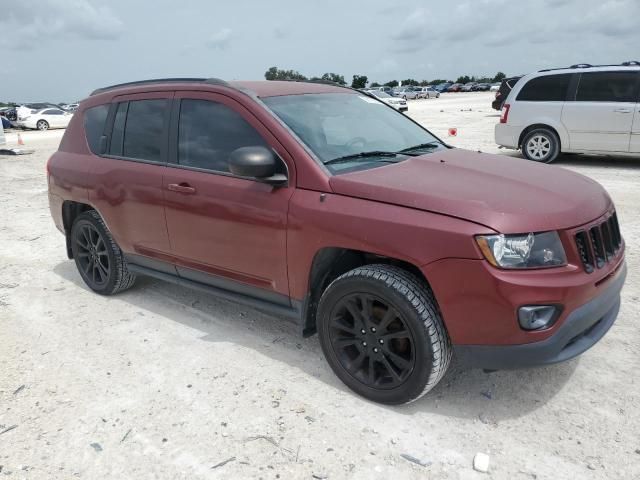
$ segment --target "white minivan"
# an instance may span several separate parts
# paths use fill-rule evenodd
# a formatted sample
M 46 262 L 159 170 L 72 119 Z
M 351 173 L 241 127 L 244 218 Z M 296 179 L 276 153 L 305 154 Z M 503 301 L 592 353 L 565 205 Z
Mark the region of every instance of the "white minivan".
M 582 64 L 563 69 L 544 70 L 524 76 L 516 84 L 509 94 L 503 106 L 500 121 L 495 127 L 495 143 L 508 148 L 520 149 L 527 159 L 547 163 L 551 162 L 562 152 L 619 155 L 640 155 L 640 63 L 634 61 L 612 66 L 594 66 Z

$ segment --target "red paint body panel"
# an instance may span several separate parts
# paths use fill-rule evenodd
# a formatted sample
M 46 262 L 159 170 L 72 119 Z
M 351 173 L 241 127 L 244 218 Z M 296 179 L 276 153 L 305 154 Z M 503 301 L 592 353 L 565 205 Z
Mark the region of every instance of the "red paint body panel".
M 307 294 L 309 274 L 314 256 L 320 250 L 327 247 L 338 247 L 359 250 L 399 259 L 415 265 L 423 265 L 443 258 L 458 257 L 481 259 L 481 255 L 472 236 L 479 233 L 491 233 L 487 228 L 465 221 L 428 212 L 424 212 L 367 200 L 332 194 L 325 194 L 325 201 L 321 202 L 319 192 L 297 189 L 291 200 L 289 215 L 288 253 L 291 294 L 295 299 L 302 299 Z
M 431 211 L 466 219 L 485 225 L 501 233 L 539 232 L 573 227 L 590 221 L 606 212 L 612 204 L 605 190 L 596 182 L 584 176 L 556 167 L 504 156 L 477 153 L 459 149 L 453 149 L 410 159 L 393 165 L 332 177 L 331 186 L 336 193 L 401 205 L 417 209 Z

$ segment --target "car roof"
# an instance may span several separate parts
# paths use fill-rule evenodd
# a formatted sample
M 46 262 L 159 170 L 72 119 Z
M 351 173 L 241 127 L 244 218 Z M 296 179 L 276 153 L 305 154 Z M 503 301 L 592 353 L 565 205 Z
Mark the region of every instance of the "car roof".
M 97 89 L 92 92 L 90 96 L 96 96 L 105 93 L 120 95 L 134 93 L 142 93 L 146 91 L 175 90 L 186 88 L 193 89 L 194 85 L 202 88 L 203 91 L 212 89 L 216 87 L 226 87 L 262 98 L 276 96 L 322 93 L 358 93 L 358 91 L 332 83 L 291 81 L 234 81 L 228 82 L 215 78 L 167 78 L 165 79 L 152 79 L 118 84 Z
M 311 94 L 316 93 L 358 93 L 348 88 L 339 86 L 335 84 L 309 82 L 287 81 L 264 81 L 233 81 L 228 83 L 233 87 L 250 91 L 254 93 L 259 97 L 267 97 L 287 95 Z

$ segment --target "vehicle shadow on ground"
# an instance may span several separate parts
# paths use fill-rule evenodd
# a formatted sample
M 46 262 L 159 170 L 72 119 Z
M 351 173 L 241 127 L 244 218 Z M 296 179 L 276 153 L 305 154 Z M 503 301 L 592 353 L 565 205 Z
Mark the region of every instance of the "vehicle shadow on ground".
M 618 170 L 633 170 L 640 169 L 640 152 L 637 157 L 585 155 L 575 154 L 561 154 L 551 165 L 571 167 L 606 167 L 614 168 Z
M 335 376 L 324 359 L 317 337 L 302 338 L 298 326 L 250 307 L 241 305 L 170 283 L 139 276 L 133 289 L 108 298 L 109 303 L 123 301 L 133 306 L 132 315 L 147 312 L 202 332 L 201 341 L 236 344 L 298 369 L 338 390 L 351 394 L 350 390 Z M 486 373 L 478 369 L 469 370 L 460 368 L 454 359 L 447 374 L 433 390 L 417 402 L 405 406 L 381 407 L 406 415 L 427 412 L 438 415 L 476 419 L 488 424 L 495 424 L 503 420 L 520 417 L 543 406 L 559 392 L 571 377 L 577 365 L 577 360 L 554 366 L 535 369 Z M 88 291 L 77 271 L 73 261 L 64 261 L 54 267 L 54 272 L 64 279 Z M 212 352 L 212 363 L 216 355 Z

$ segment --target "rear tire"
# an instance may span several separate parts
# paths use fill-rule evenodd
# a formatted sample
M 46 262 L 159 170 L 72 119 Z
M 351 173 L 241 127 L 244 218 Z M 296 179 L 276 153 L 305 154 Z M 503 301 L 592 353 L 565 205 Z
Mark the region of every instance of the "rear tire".
M 521 146 L 524 157 L 530 160 L 542 163 L 551 163 L 556 159 L 560 152 L 560 142 L 558 136 L 551 130 L 547 128 L 535 128 L 526 134 L 524 138 Z
M 446 372 L 451 359 L 452 351 L 449 338 L 438 311 L 435 299 L 425 283 L 412 274 L 400 268 L 382 264 L 359 267 L 344 274 L 332 282 L 323 294 L 318 307 L 318 329 L 321 345 L 326 359 L 337 376 L 353 391 L 372 401 L 388 404 L 401 404 L 415 401 L 434 387 Z
M 44 131 L 49 129 L 49 125 L 47 121 L 45 120 L 39 120 L 36 125 L 37 129 L 41 131 Z
M 97 293 L 104 295 L 111 295 L 130 288 L 135 283 L 135 275 L 129 272 L 122 252 L 112 237 L 100 215 L 94 210 L 90 210 L 79 215 L 74 222 L 70 233 L 73 257 L 79 272 L 87 286 Z

